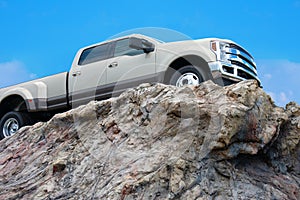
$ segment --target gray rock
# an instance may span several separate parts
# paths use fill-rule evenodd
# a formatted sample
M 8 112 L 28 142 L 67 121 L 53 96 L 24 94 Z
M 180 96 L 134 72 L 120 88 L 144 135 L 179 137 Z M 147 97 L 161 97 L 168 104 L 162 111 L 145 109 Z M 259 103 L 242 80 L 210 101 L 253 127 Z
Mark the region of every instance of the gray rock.
M 276 107 L 270 97 L 253 81 L 246 81 L 226 87 L 221 87 L 209 81 L 195 87 L 178 88 L 161 84 L 144 84 L 128 90 L 119 97 L 99 102 L 94 102 L 54 116 L 49 122 L 36 124 L 30 127 L 24 127 L 13 137 L 0 141 L 0 199 L 167 199 L 290 199 L 300 199 L 300 166 L 299 162 L 300 154 L 299 142 L 300 138 L 300 107 L 295 103 L 288 104 L 285 109 Z

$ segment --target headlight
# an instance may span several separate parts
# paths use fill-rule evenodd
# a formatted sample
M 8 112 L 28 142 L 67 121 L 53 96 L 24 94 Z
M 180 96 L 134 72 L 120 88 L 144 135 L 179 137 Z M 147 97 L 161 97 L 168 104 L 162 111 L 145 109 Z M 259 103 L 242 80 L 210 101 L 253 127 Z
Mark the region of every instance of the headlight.
M 217 41 L 212 41 L 211 44 L 211 50 L 216 54 L 217 58 L 217 60 L 222 61 L 227 61 L 227 57 L 226 50 L 229 46 L 228 44 L 223 42 Z

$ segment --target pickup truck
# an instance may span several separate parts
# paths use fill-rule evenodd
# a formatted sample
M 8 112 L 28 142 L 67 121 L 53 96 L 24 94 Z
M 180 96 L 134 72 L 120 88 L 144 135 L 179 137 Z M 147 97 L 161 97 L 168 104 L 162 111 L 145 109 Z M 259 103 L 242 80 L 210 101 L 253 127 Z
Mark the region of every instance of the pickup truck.
M 251 54 L 242 47 L 230 40 L 214 38 L 209 38 L 172 42 L 164 42 L 148 36 L 137 34 L 133 34 L 106 41 L 82 48 L 77 52 L 69 72 L 65 72 L 12 86 L 0 89 L 0 139 L 8 137 L 12 135 L 23 126 L 45 119 L 49 119 L 53 114 L 73 108 L 79 105 L 85 104 L 92 100 L 101 100 L 118 95 L 126 89 L 147 82 L 157 82 L 174 85 L 179 87 L 186 85 L 196 85 L 207 80 L 211 80 L 223 86 L 247 79 L 256 79 L 260 85 L 260 81 L 257 75 L 256 65 Z

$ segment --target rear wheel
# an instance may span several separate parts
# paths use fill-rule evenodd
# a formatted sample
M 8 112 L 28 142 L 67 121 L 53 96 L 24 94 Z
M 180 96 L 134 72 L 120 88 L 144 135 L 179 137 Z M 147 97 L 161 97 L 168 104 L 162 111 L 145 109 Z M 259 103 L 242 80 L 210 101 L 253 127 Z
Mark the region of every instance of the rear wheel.
M 185 85 L 197 85 L 204 81 L 203 77 L 202 76 L 198 70 L 193 66 L 189 65 L 181 68 L 178 70 L 171 76 L 169 84 L 174 85 L 178 87 L 181 87 Z
M 31 123 L 31 119 L 29 115 L 26 113 L 24 113 L 12 111 L 13 112 L 9 112 L 2 117 L 0 124 L 0 139 L 1 139 L 12 136 L 14 134 L 18 131 L 21 127 Z

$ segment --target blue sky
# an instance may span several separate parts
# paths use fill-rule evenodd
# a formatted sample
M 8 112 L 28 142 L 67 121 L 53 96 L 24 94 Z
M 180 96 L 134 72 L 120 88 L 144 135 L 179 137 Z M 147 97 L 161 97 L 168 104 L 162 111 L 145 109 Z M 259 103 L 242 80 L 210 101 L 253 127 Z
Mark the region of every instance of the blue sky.
M 299 91 L 300 81 L 299 71 L 300 67 L 300 0 L 261 1 L 256 0 L 248 1 L 237 0 L 227 1 L 205 1 L 201 0 L 189 1 L 154 0 L 148 1 L 101 1 L 97 0 L 73 1 L 4 0 L 0 0 L 0 87 L 64 71 L 68 71 L 76 51 L 81 47 L 105 40 L 114 35 L 130 29 L 146 27 L 161 27 L 175 30 L 195 39 L 207 37 L 216 37 L 232 39 L 247 49 L 254 57 L 258 67 L 258 71 L 265 90 L 270 94 L 278 105 L 283 106 L 290 101 L 300 102 L 300 95 Z

